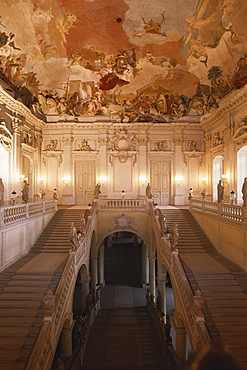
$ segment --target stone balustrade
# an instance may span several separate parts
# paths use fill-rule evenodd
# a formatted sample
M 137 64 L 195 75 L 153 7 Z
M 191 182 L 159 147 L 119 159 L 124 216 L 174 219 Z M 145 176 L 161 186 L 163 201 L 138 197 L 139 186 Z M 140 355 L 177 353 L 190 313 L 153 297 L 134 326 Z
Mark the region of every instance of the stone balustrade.
M 132 210 L 130 209 L 141 210 L 146 210 L 147 206 L 147 201 L 144 199 L 139 200 L 137 199 L 101 199 L 100 201 L 99 208 L 103 210 L 108 210 L 114 209 L 112 210 L 121 209 L 127 209 Z
M 49 200 L 47 201 L 21 204 L 10 206 L 4 206 L 0 208 L 0 227 L 12 224 L 20 221 L 29 219 L 33 217 L 40 216 L 44 215 L 44 214 L 52 212 L 56 212 L 57 208 L 57 201 L 53 200 Z
M 197 199 L 193 199 L 191 200 L 190 201 L 190 210 L 191 210 L 203 213 L 206 215 L 211 215 L 224 220 L 244 225 L 247 225 L 247 219 L 246 215 L 247 211 L 243 206 L 237 205 L 233 205 L 225 203 L 220 203 L 208 201 L 204 201 Z

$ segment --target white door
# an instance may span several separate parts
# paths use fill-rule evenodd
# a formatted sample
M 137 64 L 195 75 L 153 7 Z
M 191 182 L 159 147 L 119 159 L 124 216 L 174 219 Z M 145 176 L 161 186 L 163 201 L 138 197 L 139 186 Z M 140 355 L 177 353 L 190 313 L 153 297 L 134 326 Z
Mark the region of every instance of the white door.
M 168 162 L 155 162 L 151 163 L 151 183 L 152 191 L 154 199 L 154 203 L 158 203 L 158 205 L 168 205 L 170 202 L 170 163 Z
M 93 202 L 93 193 L 95 185 L 95 162 L 93 161 L 80 161 L 76 162 L 76 204 L 81 205 L 86 205 Z

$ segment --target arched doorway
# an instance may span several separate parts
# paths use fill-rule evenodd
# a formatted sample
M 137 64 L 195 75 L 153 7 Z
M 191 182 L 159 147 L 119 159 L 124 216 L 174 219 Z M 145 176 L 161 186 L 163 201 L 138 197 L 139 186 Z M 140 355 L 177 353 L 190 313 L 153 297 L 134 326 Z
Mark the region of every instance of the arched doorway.
M 221 181 L 222 179 L 223 170 L 224 162 L 224 157 L 222 156 L 218 156 L 214 158 L 213 163 L 213 201 L 217 201 L 217 185 L 220 179 Z
M 142 240 L 136 235 L 132 233 L 125 231 L 112 234 L 112 236 L 107 238 L 104 244 L 105 246 L 105 269 L 105 284 L 113 284 L 130 286 L 137 287 L 141 287 L 142 267 Z
M 241 190 L 244 179 L 244 177 L 247 177 L 247 145 L 243 147 L 237 152 L 237 198 L 238 204 L 242 204 L 242 194 Z

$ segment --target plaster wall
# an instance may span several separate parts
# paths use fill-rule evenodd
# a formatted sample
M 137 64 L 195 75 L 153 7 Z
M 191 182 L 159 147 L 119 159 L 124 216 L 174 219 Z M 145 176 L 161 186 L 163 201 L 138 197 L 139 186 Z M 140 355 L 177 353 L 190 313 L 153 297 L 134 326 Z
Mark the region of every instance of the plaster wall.
M 1 249 L 2 253 L 1 254 L 2 258 L 1 260 L 0 271 L 4 269 L 18 260 L 23 256 L 26 255 L 37 240 L 46 226 L 55 214 L 53 213 L 49 213 L 24 222 L 20 222 L 8 226 L 2 227 L 0 231 Z

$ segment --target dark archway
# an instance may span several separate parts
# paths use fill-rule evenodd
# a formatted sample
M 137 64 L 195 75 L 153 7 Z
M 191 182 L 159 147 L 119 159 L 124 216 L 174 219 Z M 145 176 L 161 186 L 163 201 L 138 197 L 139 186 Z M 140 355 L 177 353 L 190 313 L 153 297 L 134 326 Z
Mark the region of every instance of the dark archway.
M 142 265 L 142 239 L 136 235 L 132 233 L 126 231 L 122 232 L 115 233 L 107 237 L 104 242 L 105 248 L 105 280 L 106 284 L 112 284 L 129 286 L 136 287 L 141 287 Z

